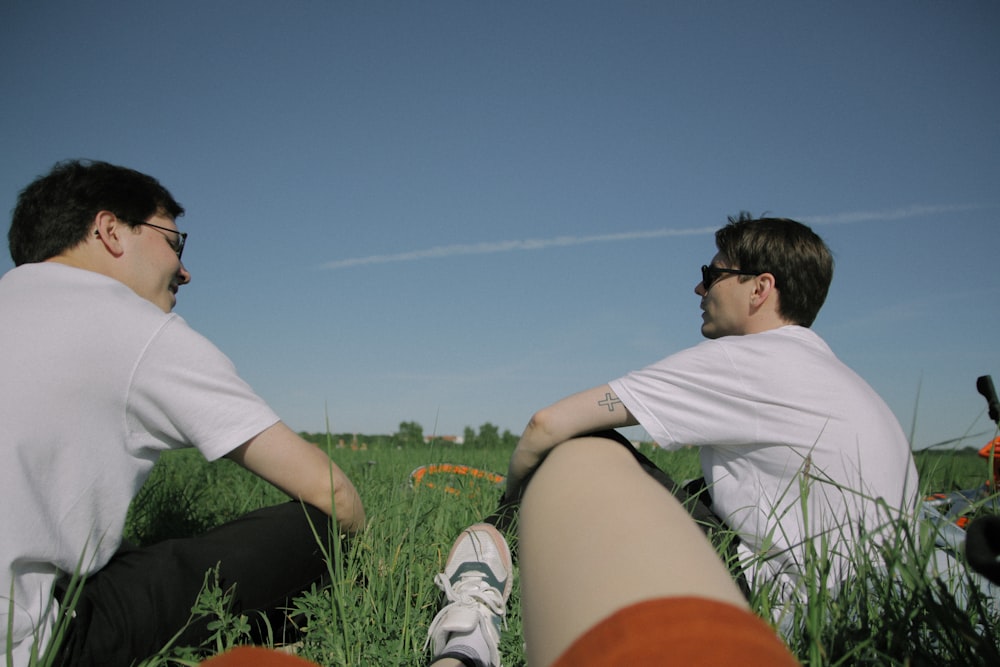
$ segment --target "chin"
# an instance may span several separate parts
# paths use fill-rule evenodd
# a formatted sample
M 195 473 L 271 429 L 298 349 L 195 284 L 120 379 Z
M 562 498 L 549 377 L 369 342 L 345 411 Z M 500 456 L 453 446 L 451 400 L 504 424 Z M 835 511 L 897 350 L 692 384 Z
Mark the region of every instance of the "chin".
M 722 332 L 717 329 L 715 329 L 708 325 L 703 325 L 701 328 L 701 333 L 704 338 L 712 340 L 719 338 L 728 334 Z

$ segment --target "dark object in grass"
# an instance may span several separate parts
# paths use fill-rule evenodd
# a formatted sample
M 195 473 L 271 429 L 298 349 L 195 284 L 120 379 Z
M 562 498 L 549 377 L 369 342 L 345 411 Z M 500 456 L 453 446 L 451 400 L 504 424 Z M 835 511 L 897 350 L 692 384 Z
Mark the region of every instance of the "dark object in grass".
M 1000 400 L 997 395 L 992 379 L 990 375 L 985 375 L 977 378 L 977 390 L 986 399 L 988 406 L 988 413 L 991 420 L 1000 425 Z
M 972 569 L 986 577 L 995 584 L 1000 584 L 1000 516 L 984 516 L 976 519 L 970 523 L 967 529 L 965 547 L 966 557 Z

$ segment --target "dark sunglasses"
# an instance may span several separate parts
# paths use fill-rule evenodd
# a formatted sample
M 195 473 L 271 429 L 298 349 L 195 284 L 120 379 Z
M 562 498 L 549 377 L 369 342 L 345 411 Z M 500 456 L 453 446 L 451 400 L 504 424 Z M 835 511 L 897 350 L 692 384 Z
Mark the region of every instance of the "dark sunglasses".
M 753 276 L 760 275 L 759 272 L 747 271 L 719 267 L 711 265 L 704 265 L 701 267 L 702 279 L 702 285 L 706 291 L 720 278 L 725 274 L 742 275 Z

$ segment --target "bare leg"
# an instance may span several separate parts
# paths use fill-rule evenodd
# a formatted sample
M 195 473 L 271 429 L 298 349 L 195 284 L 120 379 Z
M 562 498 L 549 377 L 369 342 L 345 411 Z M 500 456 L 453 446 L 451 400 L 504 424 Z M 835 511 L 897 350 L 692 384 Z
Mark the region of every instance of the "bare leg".
M 579 636 L 596 623 L 632 603 L 651 598 L 691 595 L 720 600 L 746 609 L 745 600 L 718 556 L 691 518 L 668 491 L 642 471 L 629 451 L 604 438 L 581 438 L 559 445 L 547 458 L 530 483 L 523 499 L 520 524 L 521 601 L 529 665 L 547 667 Z

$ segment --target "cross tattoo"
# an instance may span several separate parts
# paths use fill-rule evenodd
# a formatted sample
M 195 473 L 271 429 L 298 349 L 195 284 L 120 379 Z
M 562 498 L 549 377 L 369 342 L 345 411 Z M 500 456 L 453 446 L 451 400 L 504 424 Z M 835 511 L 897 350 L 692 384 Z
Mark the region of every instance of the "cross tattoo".
M 608 408 L 609 412 L 614 412 L 615 406 L 617 404 L 621 404 L 621 401 L 617 397 L 613 397 L 611 393 L 605 393 L 605 399 L 598 401 L 598 405 L 605 406 Z

